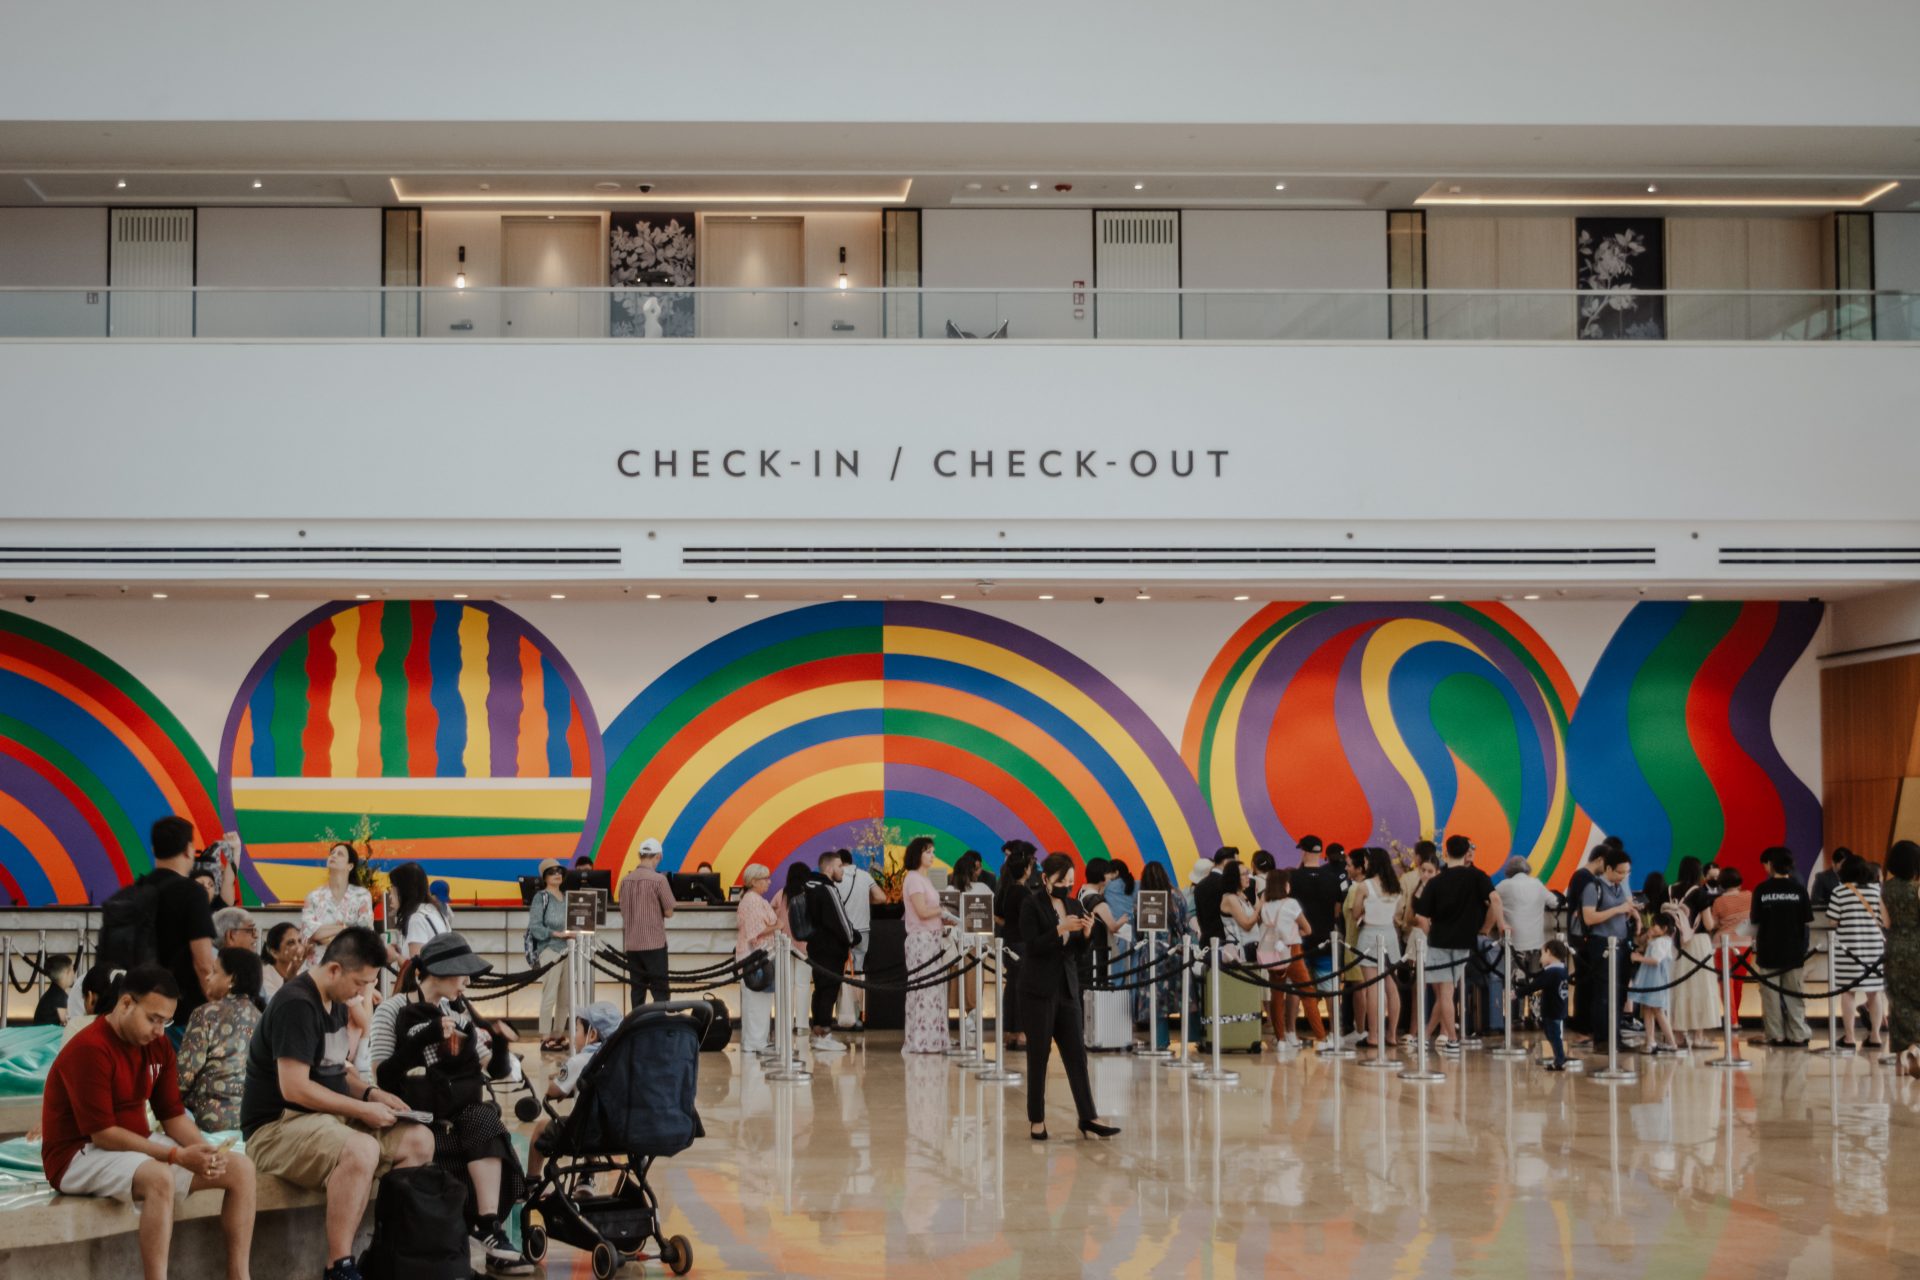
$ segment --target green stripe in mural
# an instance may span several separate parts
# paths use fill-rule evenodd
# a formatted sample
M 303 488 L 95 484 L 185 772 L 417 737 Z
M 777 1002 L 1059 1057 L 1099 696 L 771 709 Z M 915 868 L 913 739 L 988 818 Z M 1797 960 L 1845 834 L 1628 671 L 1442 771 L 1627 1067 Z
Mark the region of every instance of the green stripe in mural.
M 1213 801 L 1211 790 L 1211 760 L 1219 721 L 1231 693 L 1249 666 L 1264 654 L 1268 645 L 1285 632 L 1314 614 L 1335 607 L 1326 601 L 1306 605 L 1283 616 L 1245 647 L 1224 676 L 1209 709 L 1202 734 L 1197 764 L 1198 782 L 1203 797 L 1211 807 Z
M 1521 748 L 1513 720 L 1513 710 L 1500 690 L 1480 676 L 1461 673 L 1442 679 L 1432 693 L 1430 712 L 1434 727 L 1460 760 L 1486 783 L 1499 803 L 1517 847 L 1529 846 L 1537 833 L 1519 830 L 1521 798 L 1523 794 Z
M 135 828 L 118 800 L 87 763 L 60 743 L 32 725 L 10 716 L 0 715 L 0 736 L 17 742 L 34 752 L 60 772 L 82 792 L 103 817 L 135 877 L 152 869 L 151 852 L 145 835 Z
M 303 772 L 304 762 L 302 735 L 308 711 L 308 684 L 305 668 L 309 642 L 304 634 L 290 642 L 276 661 L 267 678 L 272 682 L 274 697 L 270 726 L 255 726 L 255 733 L 268 733 L 273 741 L 275 773 L 279 776 L 298 776 Z
M 405 670 L 405 659 L 412 640 L 411 609 L 405 601 L 381 605 L 381 650 L 374 666 L 379 685 L 378 721 L 379 725 L 379 750 L 383 777 L 404 777 L 409 775 L 408 741 L 406 721 L 408 686 Z
M 1743 607 L 1737 601 L 1693 604 L 1648 657 L 1628 694 L 1628 731 L 1635 759 L 1672 825 L 1673 843 L 1668 867 L 1635 868 L 1638 875 L 1654 869 L 1670 875 L 1680 858 L 1690 855 L 1709 858 L 1719 847 L 1725 827 L 1718 797 L 1693 747 L 1686 720 L 1687 698 L 1695 677 L 1709 655 L 1735 624 Z

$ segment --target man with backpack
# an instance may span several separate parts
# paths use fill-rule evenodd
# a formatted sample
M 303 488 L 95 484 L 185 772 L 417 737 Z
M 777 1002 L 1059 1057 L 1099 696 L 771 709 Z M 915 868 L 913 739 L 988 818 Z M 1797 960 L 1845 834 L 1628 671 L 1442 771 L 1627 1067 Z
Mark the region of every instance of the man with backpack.
M 149 833 L 155 869 L 111 896 L 103 906 L 98 958 L 113 969 L 128 970 L 156 963 L 170 971 L 179 990 L 178 1005 L 166 1035 L 177 1050 L 192 1012 L 207 1001 L 207 987 L 217 979 L 212 908 L 203 888 L 188 877 L 192 868 L 193 824 L 185 818 L 170 815 L 155 821 Z
M 835 850 L 821 854 L 817 864 L 819 875 L 809 881 L 807 893 L 808 917 L 812 927 L 808 939 L 809 960 L 815 965 L 810 1005 L 811 1047 L 816 1052 L 842 1052 L 846 1046 L 832 1036 L 843 972 L 852 951 L 861 939 L 849 922 L 837 891 L 846 867 Z

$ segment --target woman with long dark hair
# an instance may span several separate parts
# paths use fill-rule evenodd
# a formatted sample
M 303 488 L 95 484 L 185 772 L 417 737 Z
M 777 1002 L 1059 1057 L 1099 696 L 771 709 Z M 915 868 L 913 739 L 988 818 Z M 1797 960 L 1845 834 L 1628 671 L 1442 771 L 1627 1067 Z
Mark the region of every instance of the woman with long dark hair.
M 434 937 L 449 930 L 444 913 L 432 895 L 428 878 L 422 865 L 410 861 L 395 867 L 389 878 L 396 896 L 394 930 L 401 936 L 403 955 L 407 958 L 417 957 L 424 945 Z
M 1389 851 L 1381 847 L 1364 848 L 1366 874 L 1361 886 L 1362 896 L 1359 909 L 1360 928 L 1355 943 L 1363 981 L 1369 981 L 1401 962 L 1401 946 L 1395 920 L 1402 888 Z M 1400 1011 L 1399 989 L 1392 977 L 1362 988 L 1355 997 L 1355 1019 L 1363 1034 L 1362 1047 L 1375 1048 L 1373 1037 L 1376 1025 L 1384 1025 L 1385 1044 L 1390 1047 L 1396 1045 Z M 1376 1008 L 1376 1001 L 1386 1000 L 1384 1010 Z
M 811 965 L 806 960 L 812 927 L 808 899 L 808 887 L 815 873 L 798 856 L 789 863 L 782 887 L 771 901 L 779 928 L 800 958 L 792 962 L 790 976 L 795 980 L 789 1003 L 794 1019 L 794 1034 L 797 1039 L 809 1039 L 808 1017 L 810 1013 L 813 976 Z
M 945 982 L 926 983 L 934 960 L 939 954 L 944 919 L 939 898 L 926 871 L 935 843 L 932 837 L 918 835 L 909 842 L 904 852 L 902 897 L 905 909 L 905 961 L 909 981 L 922 984 L 921 988 L 906 992 L 903 1053 L 945 1053 L 948 1047 L 947 995 Z
M 1159 941 L 1155 959 L 1177 951 L 1188 934 L 1190 915 L 1184 895 L 1175 891 L 1171 876 L 1164 864 L 1154 861 L 1147 864 L 1138 879 L 1139 892 L 1161 892 L 1167 895 L 1168 909 L 1165 936 Z M 1148 1029 L 1155 1049 L 1167 1049 L 1170 1039 L 1170 1018 L 1179 1000 L 1179 969 L 1170 965 L 1155 983 L 1158 1025 Z M 1140 986 L 1133 993 L 1133 1020 L 1137 1025 L 1147 1021 L 1148 989 Z
M 1056 851 L 1041 862 L 1040 885 L 1021 906 L 1020 933 L 1024 970 L 1021 1019 L 1028 1035 L 1028 1114 L 1032 1139 L 1047 1140 L 1045 1101 L 1046 1080 L 1052 1049 L 1057 1043 L 1075 1103 L 1080 1133 L 1090 1137 L 1112 1137 L 1119 1128 L 1099 1123 L 1088 1076 L 1083 1034 L 1083 1007 L 1075 953 L 1085 948 L 1092 921 L 1073 896 L 1074 860 Z
M 1034 846 L 1023 840 L 1012 840 L 1003 845 L 1004 858 L 995 903 L 995 930 L 1003 944 L 1001 980 L 1004 990 L 999 1016 L 1005 1018 L 1004 1039 L 1008 1049 L 1025 1049 L 1025 1040 L 1018 1018 L 1020 964 L 1017 956 L 1020 907 L 1030 889 L 1028 883 L 1034 864 Z
M 1666 911 L 1676 922 L 1675 942 L 1681 957 L 1675 967 L 1686 970 L 1671 993 L 1667 1017 L 1683 1048 L 1693 1049 L 1693 1037 L 1708 1037 L 1722 1025 L 1722 1003 L 1713 968 L 1713 895 L 1706 885 L 1703 865 L 1700 858 L 1691 855 L 1681 858 Z

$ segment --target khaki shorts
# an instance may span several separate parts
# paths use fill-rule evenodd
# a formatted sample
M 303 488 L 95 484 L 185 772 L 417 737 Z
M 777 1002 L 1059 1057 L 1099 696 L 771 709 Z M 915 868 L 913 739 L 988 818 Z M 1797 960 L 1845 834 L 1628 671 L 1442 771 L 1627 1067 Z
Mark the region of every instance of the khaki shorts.
M 294 1185 L 311 1190 L 323 1190 L 348 1140 L 357 1133 L 365 1133 L 377 1139 L 381 1148 L 375 1176 L 388 1172 L 406 1132 L 415 1126 L 403 1121 L 384 1131 L 374 1131 L 338 1116 L 319 1113 L 290 1112 L 258 1129 L 246 1142 L 246 1153 L 253 1161 L 258 1173 L 275 1175 Z

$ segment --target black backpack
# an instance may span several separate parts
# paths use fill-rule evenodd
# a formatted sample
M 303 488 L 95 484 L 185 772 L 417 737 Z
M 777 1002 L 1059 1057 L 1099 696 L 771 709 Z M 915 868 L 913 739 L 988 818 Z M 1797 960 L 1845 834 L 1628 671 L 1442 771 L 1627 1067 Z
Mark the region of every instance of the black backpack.
M 116 970 L 128 970 L 158 962 L 157 924 L 161 889 L 148 875 L 117 891 L 103 903 L 101 929 L 96 948 L 96 962 Z
M 431 1164 L 390 1170 L 380 1178 L 374 1209 L 374 1229 L 371 1243 L 359 1264 L 365 1280 L 469 1280 L 474 1275 L 470 1263 L 466 1218 L 467 1188 L 441 1165 Z

